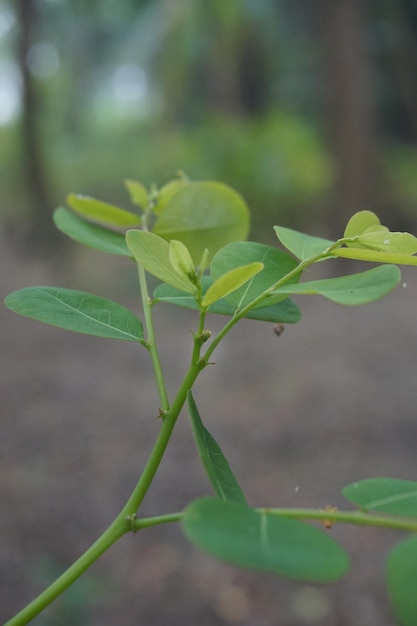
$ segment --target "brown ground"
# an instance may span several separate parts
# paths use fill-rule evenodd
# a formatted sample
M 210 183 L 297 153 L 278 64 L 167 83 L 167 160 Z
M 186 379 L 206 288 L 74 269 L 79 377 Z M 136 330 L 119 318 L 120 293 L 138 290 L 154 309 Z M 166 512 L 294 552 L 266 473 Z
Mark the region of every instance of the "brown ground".
M 406 270 L 403 275 L 407 285 L 380 302 L 360 308 L 343 308 L 317 297 L 299 300 L 304 312 L 303 321 L 276 339 L 269 324 L 243 322 L 216 352 L 216 365 L 205 371 L 194 393 L 204 420 L 223 448 L 253 505 L 344 506 L 339 490 L 349 482 L 371 476 L 416 477 L 417 419 L 416 410 L 417 364 L 417 272 Z M 158 407 L 146 351 L 129 343 L 83 337 L 20 318 L 2 307 L 1 315 L 0 538 L 0 622 L 24 605 L 96 538 L 123 505 L 149 452 L 159 425 L 154 418 Z M 348 577 L 330 588 L 303 585 L 267 575 L 241 571 L 218 562 L 189 546 L 176 524 L 125 537 L 79 583 L 33 624 L 41 625 L 136 626 L 238 625 L 243 626 L 389 626 L 395 623 L 387 605 L 382 564 L 387 547 L 398 537 L 394 533 L 337 526 L 330 531 L 351 552 L 353 565 Z M 89 290 L 135 306 L 135 277 L 126 261 L 108 258 L 92 251 L 70 262 L 58 258 L 53 272 L 40 262 L 22 259 L 3 242 L 1 248 L 1 295 L 28 284 L 55 284 Z M 194 497 L 211 493 L 194 451 L 187 415 L 183 416 L 154 486 L 143 505 L 144 516 L 179 510 Z M 158 314 L 161 348 L 172 392 L 186 367 L 195 316 L 170 306 Z M 218 328 L 222 318 L 212 318 L 208 326 Z

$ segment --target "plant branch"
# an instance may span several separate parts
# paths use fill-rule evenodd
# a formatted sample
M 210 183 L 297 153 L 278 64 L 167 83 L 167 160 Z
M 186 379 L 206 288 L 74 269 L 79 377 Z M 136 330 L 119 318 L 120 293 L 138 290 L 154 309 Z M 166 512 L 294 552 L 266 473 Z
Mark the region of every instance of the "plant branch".
M 183 512 L 175 513 L 152 517 L 144 518 L 141 519 L 137 518 L 132 520 L 132 530 L 137 531 L 141 530 L 145 528 L 152 527 L 158 525 L 180 521 L 183 518 L 184 514 Z
M 169 407 L 169 401 L 164 378 L 155 336 L 152 314 L 147 285 L 146 273 L 143 267 L 138 263 L 138 268 L 139 282 L 145 323 L 147 334 L 147 346 L 150 353 L 155 374 L 155 378 L 158 390 L 162 412 L 168 411 Z
M 295 519 L 303 519 L 316 520 L 324 522 L 328 521 L 344 523 L 355 525 L 380 527 L 417 533 L 417 520 L 388 515 L 379 515 L 358 511 L 330 511 L 317 509 L 277 508 L 258 508 L 257 510 L 266 514 L 278 515 Z
M 156 442 L 143 472 L 136 486 L 122 512 L 126 516 L 136 513 L 147 492 L 162 459 L 178 417 L 187 397 L 187 393 L 192 387 L 199 374 L 207 363 L 199 358 L 199 348 L 194 356 L 198 357 L 192 363 L 177 394 L 171 406 L 162 419 L 162 426 Z M 197 342 L 198 337 L 193 341 Z
M 162 425 L 153 449 L 143 472 L 136 486 L 126 504 L 118 516 L 108 528 L 85 553 L 43 592 L 8 622 L 4 626 L 23 626 L 28 623 L 48 606 L 73 583 L 105 552 L 119 539 L 128 532 L 153 525 L 165 523 L 179 519 L 181 514 L 174 514 L 146 520 L 135 520 L 134 517 L 150 486 L 161 461 L 178 417 L 187 397 L 187 393 L 206 364 L 204 360 L 200 359 L 201 338 L 204 322 L 204 313 L 200 317 L 199 331 L 194 338 L 192 362 L 174 401 L 162 419 Z M 159 364 L 158 352 L 154 351 L 155 359 Z M 148 309 L 145 304 L 144 310 Z
M 241 319 L 251 310 L 255 308 L 267 297 L 274 291 L 286 283 L 292 278 L 296 276 L 309 266 L 321 259 L 327 257 L 331 249 L 329 248 L 319 255 L 302 261 L 292 270 L 266 290 L 263 292 L 247 305 L 241 309 L 237 309 L 232 317 L 219 332 L 213 340 L 205 353 L 204 358 L 208 360 L 210 359 L 215 349 L 225 336 L 237 323 Z

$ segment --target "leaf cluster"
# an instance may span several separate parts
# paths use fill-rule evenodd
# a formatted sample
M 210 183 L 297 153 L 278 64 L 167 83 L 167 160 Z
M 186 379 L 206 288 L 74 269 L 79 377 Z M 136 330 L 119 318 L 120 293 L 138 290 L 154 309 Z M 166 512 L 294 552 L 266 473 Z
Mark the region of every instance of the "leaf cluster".
M 217 557 L 239 566 L 260 569 L 296 579 L 324 583 L 339 579 L 349 568 L 349 559 L 344 550 L 325 530 L 306 523 L 306 519 L 320 519 L 327 527 L 336 522 L 384 526 L 417 532 L 417 482 L 388 479 L 369 479 L 346 487 L 342 494 L 357 507 L 357 511 L 341 512 L 251 508 L 219 445 L 203 423 L 191 391 L 194 382 L 227 332 L 242 318 L 278 323 L 297 323 L 302 315 L 290 296 L 320 295 L 338 304 L 353 306 L 375 301 L 393 290 L 400 281 L 398 264 L 417 265 L 417 238 L 408 233 L 390 232 L 371 211 L 362 211 L 352 216 L 341 239 L 331 241 L 278 226 L 273 228 L 284 249 L 246 240 L 249 232 L 249 210 L 244 200 L 237 192 L 218 182 L 192 182 L 181 176 L 159 189 L 152 187 L 149 191 L 138 181 L 125 181 L 133 208 L 128 210 L 88 197 L 70 194 L 67 199 L 68 208 L 61 207 L 53 214 L 57 228 L 77 242 L 104 252 L 129 257 L 138 267 L 145 324 L 129 309 L 108 299 L 80 291 L 55 287 L 29 287 L 10 294 L 5 302 L 10 309 L 24 316 L 68 330 L 101 337 L 133 341 L 145 347 L 151 355 L 161 399 L 162 428 L 148 465 L 129 501 L 115 522 L 118 533 L 172 520 L 172 515 L 147 522 L 136 517 L 140 503 L 151 483 L 183 404 L 187 401 L 197 449 L 216 497 L 197 499 L 177 516 L 187 537 L 195 544 Z M 160 302 L 196 310 L 199 319 L 189 370 L 172 405 L 168 400 L 158 356 L 152 321 L 152 308 Z M 417 602 L 412 582 L 417 575 L 417 539 L 411 536 L 393 548 L 387 558 L 387 581 L 396 614 L 404 626 L 417 624 Z M 358 273 L 311 281 L 302 280 L 304 271 L 313 264 L 341 257 L 379 264 L 375 267 Z M 206 315 L 211 313 L 228 316 L 223 328 L 214 339 L 205 327 Z M 159 281 L 151 298 L 148 294 L 146 279 L 148 273 Z

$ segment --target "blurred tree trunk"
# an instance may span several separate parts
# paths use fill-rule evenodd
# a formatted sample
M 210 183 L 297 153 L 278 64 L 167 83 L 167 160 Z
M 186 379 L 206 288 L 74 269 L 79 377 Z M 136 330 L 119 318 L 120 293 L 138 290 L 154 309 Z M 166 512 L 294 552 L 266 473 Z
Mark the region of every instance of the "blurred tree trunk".
M 41 137 L 38 126 L 39 110 L 40 106 L 39 99 L 34 82 L 28 69 L 27 60 L 30 47 L 33 42 L 33 35 L 35 31 L 37 14 L 35 0 L 17 0 L 17 11 L 19 23 L 19 31 L 17 47 L 17 57 L 22 80 L 22 107 L 21 128 L 22 150 L 22 176 L 27 186 L 29 199 L 32 210 L 29 219 L 27 235 L 35 246 L 53 245 L 54 238 L 49 237 L 54 230 L 51 215 L 51 202 L 42 152 Z
M 387 19 L 391 19 L 395 34 L 394 42 L 390 45 L 392 69 L 394 78 L 397 82 L 406 115 L 408 118 L 409 127 L 414 139 L 417 139 L 417 46 L 416 37 L 411 18 L 407 11 L 407 7 L 397 0 L 395 3 L 386 3 L 385 10 Z
M 323 72 L 325 121 L 328 125 L 329 138 L 335 161 L 336 177 L 333 201 L 337 214 L 338 227 L 343 226 L 352 213 L 365 209 L 372 209 L 375 201 L 377 166 L 376 161 L 375 132 L 375 114 L 372 100 L 371 79 L 371 62 L 366 50 L 367 2 L 363 0 L 321 0 L 319 4 L 320 10 L 319 14 L 322 45 L 322 68 Z

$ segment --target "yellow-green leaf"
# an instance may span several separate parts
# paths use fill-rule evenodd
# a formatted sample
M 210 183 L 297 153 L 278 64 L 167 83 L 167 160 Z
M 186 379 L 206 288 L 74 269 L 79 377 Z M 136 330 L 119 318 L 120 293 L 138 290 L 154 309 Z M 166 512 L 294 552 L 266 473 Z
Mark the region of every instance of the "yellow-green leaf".
M 417 265 L 417 257 L 415 256 L 404 254 L 390 253 L 377 250 L 350 247 L 348 248 L 340 248 L 336 249 L 331 253 L 335 256 L 352 259 L 381 263 L 395 264 L 400 265 Z
M 67 204 L 75 211 L 84 217 L 101 222 L 108 225 L 116 227 L 131 227 L 140 224 L 140 218 L 136 213 L 122 209 L 113 205 L 109 204 L 88 196 L 79 195 L 72 193 L 67 196 Z
M 178 289 L 192 294 L 195 290 L 195 285 L 182 273 L 178 273 L 171 263 L 169 255 L 169 244 L 162 238 L 148 231 L 136 230 L 129 230 L 126 234 L 126 242 L 128 247 L 136 261 L 143 266 L 146 271 L 158 278 L 162 281 Z
M 139 206 L 143 209 L 145 209 L 148 203 L 148 193 L 146 189 L 142 183 L 129 179 L 124 181 L 130 197 L 132 203 Z
M 217 301 L 231 293 L 240 287 L 262 270 L 264 266 L 263 263 L 258 262 L 254 262 L 234 269 L 224 274 L 213 283 L 208 289 L 203 299 L 202 303 L 203 307 L 208 307 Z
M 209 249 L 210 259 L 220 248 L 233 241 L 246 240 L 249 230 L 249 210 L 242 196 L 228 186 L 215 182 L 206 181 L 188 183 L 184 184 L 180 190 L 173 195 L 160 214 L 153 228 L 153 232 L 168 241 L 175 239 L 179 240 L 186 245 L 195 263 L 199 262 L 205 249 Z
M 171 240 L 169 244 L 169 256 L 171 264 L 178 273 L 183 275 L 188 278 L 195 276 L 195 267 L 190 254 L 186 246 L 181 242 L 177 240 Z
M 356 213 L 350 218 L 347 224 L 344 234 L 344 238 L 350 238 L 355 237 L 361 234 L 370 227 L 375 226 L 380 226 L 380 221 L 377 215 L 371 211 L 365 210 Z

